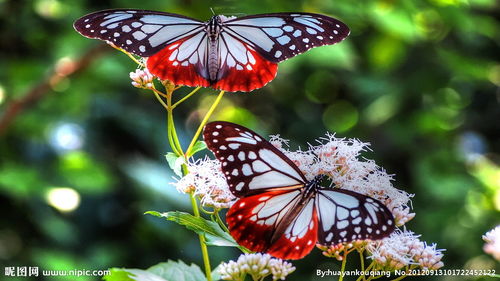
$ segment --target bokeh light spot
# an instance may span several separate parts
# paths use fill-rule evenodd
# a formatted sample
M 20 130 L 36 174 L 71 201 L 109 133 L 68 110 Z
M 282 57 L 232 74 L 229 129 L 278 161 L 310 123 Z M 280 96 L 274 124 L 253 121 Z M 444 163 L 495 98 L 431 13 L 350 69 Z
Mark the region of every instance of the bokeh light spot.
M 75 190 L 71 188 L 63 187 L 59 187 L 55 188 L 50 188 L 46 195 L 46 200 L 49 205 L 53 207 L 62 212 L 71 212 L 75 210 L 80 204 L 80 194 Z
M 59 1 L 55 0 L 39 0 L 35 2 L 35 11 L 41 16 L 47 18 L 55 19 L 60 18 L 65 15 L 67 11 L 66 6 Z
M 382 124 L 390 118 L 396 113 L 399 106 L 398 97 L 391 95 L 383 95 L 377 99 L 366 108 L 365 113 L 366 118 L 367 122 L 374 126 Z
M 2 104 L 5 99 L 5 90 L 0 84 L 0 105 Z
M 50 131 L 49 136 L 51 146 L 57 151 L 62 152 L 72 151 L 80 149 L 84 144 L 84 137 L 85 133 L 83 129 L 80 125 L 72 123 L 62 123 L 57 125 Z
M 356 125 L 358 121 L 359 114 L 357 110 L 353 105 L 348 102 L 344 100 L 339 100 L 333 104 L 328 107 L 324 112 L 323 117 L 323 122 L 326 127 L 330 130 L 334 132 L 343 132 L 347 131 Z

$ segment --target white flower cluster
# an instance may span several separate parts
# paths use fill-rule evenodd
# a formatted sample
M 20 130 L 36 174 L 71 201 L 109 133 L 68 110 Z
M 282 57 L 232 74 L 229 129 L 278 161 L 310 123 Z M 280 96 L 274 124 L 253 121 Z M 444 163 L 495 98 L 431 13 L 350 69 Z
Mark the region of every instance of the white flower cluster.
M 288 141 L 277 136 L 271 136 L 270 142 L 276 147 L 284 152 L 299 168 L 309 180 L 321 174 L 328 176 L 336 188 L 351 190 L 377 199 L 384 203 L 392 212 L 395 218 L 396 223 L 399 227 L 413 218 L 416 214 L 410 212 L 410 199 L 414 196 L 396 188 L 392 185 L 393 178 L 372 160 L 361 159 L 360 153 L 369 150 L 369 144 L 353 139 L 336 138 L 335 135 L 327 133 L 326 136 L 317 140 L 319 144 L 315 146 L 310 146 L 308 150 L 304 151 L 290 151 L 286 148 Z
M 327 134 L 324 138 L 318 139 L 319 145 L 309 147 L 308 151 L 290 151 L 286 148 L 288 141 L 279 137 L 279 135 L 271 136 L 270 142 L 294 162 L 309 180 L 321 174 L 327 175 L 337 188 L 348 189 L 377 199 L 384 203 L 392 212 L 398 226 L 402 225 L 413 218 L 415 214 L 410 212 L 410 199 L 413 195 L 392 187 L 392 176 L 388 174 L 372 160 L 360 160 L 360 153 L 369 149 L 367 144 L 354 139 L 340 139 L 331 134 Z M 176 183 L 177 189 L 183 192 L 188 192 L 194 188 L 196 194 L 203 198 L 202 204 L 206 206 L 215 206 L 219 208 L 229 208 L 234 200 L 221 169 L 218 161 L 206 158 L 189 164 L 189 174 Z
M 366 248 L 371 254 L 370 258 L 374 260 L 379 270 L 398 270 L 408 266 L 416 266 L 422 269 L 433 270 L 439 269 L 444 265 L 441 260 L 443 256 L 442 249 L 436 249 L 436 244 L 429 245 L 425 242 L 419 241 L 419 236 L 410 231 L 405 231 L 397 230 L 388 237 L 381 240 L 368 243 Z
M 262 280 L 271 274 L 273 280 L 285 280 L 286 276 L 293 272 L 295 269 L 291 263 L 276 258 L 272 258 L 269 254 L 264 254 L 258 253 L 256 254 L 242 254 L 235 263 L 232 260 L 227 263 L 222 263 L 219 267 L 219 272 L 223 280 L 243 281 L 246 275 L 251 275 L 253 280 Z
M 486 243 L 483 248 L 484 251 L 489 254 L 493 256 L 496 260 L 500 261 L 500 225 L 499 225 L 482 236 L 482 238 Z
M 130 72 L 130 77 L 132 81 L 132 85 L 137 88 L 150 89 L 154 88 L 153 87 L 153 82 L 154 76 L 146 69 L 136 69 L 136 71 L 134 72 Z
M 184 193 L 188 193 L 194 191 L 196 195 L 200 197 L 202 205 L 217 208 L 229 208 L 236 199 L 230 191 L 225 178 L 220 167 L 220 163 L 216 160 L 212 160 L 207 157 L 192 163 L 187 164 L 189 172 L 186 176 L 182 177 L 177 183 L 175 183 L 177 190 Z

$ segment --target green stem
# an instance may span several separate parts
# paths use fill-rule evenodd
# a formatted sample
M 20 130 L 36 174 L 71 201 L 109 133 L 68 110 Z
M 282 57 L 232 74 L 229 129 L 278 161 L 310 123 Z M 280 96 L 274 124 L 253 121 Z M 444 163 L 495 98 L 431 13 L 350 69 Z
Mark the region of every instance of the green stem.
M 174 141 L 175 145 L 176 145 L 179 152 L 180 153 L 176 155 L 180 156 L 184 154 L 182 147 L 179 141 L 179 139 L 176 132 L 175 123 L 173 119 L 173 113 L 171 113 L 169 118 L 171 119 L 171 131 L 172 137 Z M 173 109 L 172 106 L 171 108 Z
M 137 64 L 142 67 L 144 67 L 144 65 L 140 62 L 130 53 L 112 44 L 110 44 L 112 47 L 116 49 L 125 54 Z
M 172 115 L 172 111 L 170 106 L 171 98 L 171 93 L 166 95 L 167 103 L 165 103 L 163 99 L 160 96 L 160 95 L 159 91 L 153 88 L 153 92 L 154 92 L 156 98 L 166 110 L 167 112 L 167 135 L 169 143 L 174 153 L 179 156 L 179 155 L 183 155 L 183 154 L 182 150 L 179 150 L 176 144 L 176 140 L 173 137 L 172 132 L 172 128 L 174 128 L 174 124 Z
M 221 227 L 225 232 L 229 233 L 229 231 L 225 224 L 223 222 L 221 218 L 220 217 L 218 210 L 216 211 L 215 212 L 215 216 L 216 220 Z
M 343 274 L 345 270 L 346 262 L 348 251 L 346 250 L 344 250 L 344 253 L 341 266 L 341 275 L 339 277 L 338 281 L 342 281 L 344 276 Z
M 373 260 L 371 264 L 370 262 L 370 265 L 364 270 L 367 271 L 372 269 L 373 266 L 374 268 L 375 263 Z
M 185 157 L 187 158 L 191 156 L 191 151 L 198 138 L 202 131 L 205 125 L 215 109 L 221 100 L 225 92 L 226 91 L 221 91 L 212 105 L 209 109 L 207 113 L 202 121 L 199 126 L 192 140 L 185 153 Z
M 176 108 L 177 106 L 187 99 L 193 95 L 200 89 L 201 89 L 201 86 L 199 86 L 194 89 L 188 94 L 178 101 L 176 102 L 172 105 L 172 109 Z
M 360 250 L 359 253 L 360 261 L 361 269 L 362 271 L 366 270 L 364 268 L 364 261 L 363 250 Z
M 200 234 L 199 233 L 200 246 L 201 248 L 204 265 L 207 281 L 211 281 L 211 269 L 210 262 L 208 254 L 208 249 L 206 243 L 206 241 L 204 235 Z M 196 217 L 200 217 L 200 213 L 199 211 L 197 202 L 193 193 L 194 192 L 190 192 L 190 197 L 194 215 Z

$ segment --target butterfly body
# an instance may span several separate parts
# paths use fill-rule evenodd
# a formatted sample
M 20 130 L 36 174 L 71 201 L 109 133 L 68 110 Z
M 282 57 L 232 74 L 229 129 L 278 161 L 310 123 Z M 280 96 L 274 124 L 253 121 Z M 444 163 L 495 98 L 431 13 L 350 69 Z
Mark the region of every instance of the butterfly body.
M 306 13 L 281 13 L 254 15 L 238 18 L 215 15 L 206 23 L 180 15 L 154 11 L 122 9 L 95 12 L 78 19 L 74 25 L 75 29 L 86 37 L 104 40 L 128 52 L 147 58 L 146 66 L 151 73 L 164 80 L 169 80 L 179 85 L 211 87 L 228 91 L 250 91 L 262 87 L 275 78 L 278 63 L 318 46 L 334 44 L 344 39 L 349 33 L 348 27 L 338 20 L 322 15 Z
M 208 147 L 221 163 L 221 167 L 232 193 L 239 198 L 229 210 L 226 217 L 230 232 L 237 242 L 253 251 L 266 252 L 276 257 L 286 259 L 300 259 L 311 251 L 317 243 L 323 245 L 333 245 L 344 242 L 369 239 L 380 239 L 389 235 L 395 228 L 394 218 L 389 210 L 378 200 L 349 190 L 320 187 L 323 176 L 319 175 L 309 181 L 294 163 L 279 150 L 254 132 L 244 127 L 226 122 L 213 122 L 206 125 L 203 134 Z

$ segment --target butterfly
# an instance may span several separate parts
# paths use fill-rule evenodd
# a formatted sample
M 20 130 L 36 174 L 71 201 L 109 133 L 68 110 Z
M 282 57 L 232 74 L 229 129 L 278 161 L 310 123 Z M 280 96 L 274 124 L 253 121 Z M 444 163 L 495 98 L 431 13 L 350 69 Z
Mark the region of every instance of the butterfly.
M 317 243 L 323 245 L 333 245 L 344 242 L 369 239 L 380 239 L 387 236 L 395 230 L 395 223 L 392 213 L 378 200 L 352 191 L 336 188 L 325 188 L 320 186 L 321 175 L 309 181 L 292 161 L 273 145 L 251 130 L 236 124 L 218 121 L 207 124 L 204 129 L 203 135 L 207 145 L 221 163 L 221 167 L 231 191 L 238 199 L 227 212 L 226 219 L 230 233 L 239 244 L 255 252 L 266 252 L 273 256 L 284 259 L 300 259 L 309 253 Z
M 324 15 L 305 13 L 277 13 L 246 16 L 239 18 L 216 15 L 206 22 L 175 14 L 155 11 L 124 9 L 115 9 L 95 12 L 82 17 L 74 23 L 74 28 L 84 36 L 106 41 L 130 53 L 143 57 L 147 57 L 146 66 L 150 72 L 163 80 L 169 80 L 178 85 L 211 87 L 227 91 L 239 91 L 248 92 L 262 87 L 275 78 L 277 71 L 277 63 L 302 53 L 314 47 L 334 44 L 344 39 L 350 32 L 348 27 L 340 21 Z

